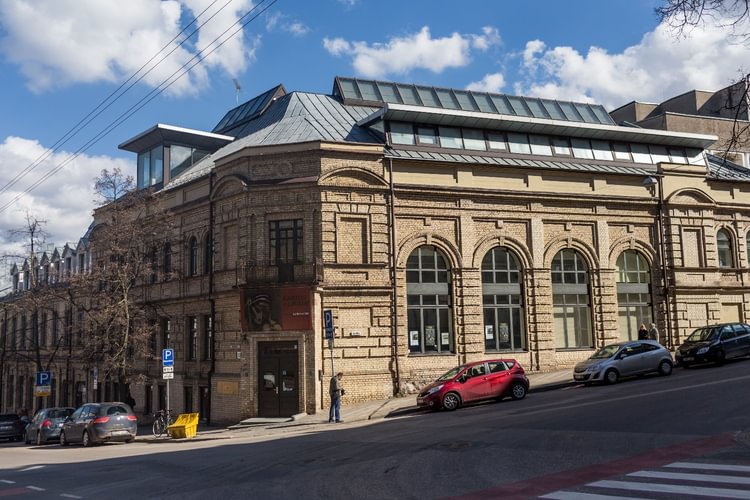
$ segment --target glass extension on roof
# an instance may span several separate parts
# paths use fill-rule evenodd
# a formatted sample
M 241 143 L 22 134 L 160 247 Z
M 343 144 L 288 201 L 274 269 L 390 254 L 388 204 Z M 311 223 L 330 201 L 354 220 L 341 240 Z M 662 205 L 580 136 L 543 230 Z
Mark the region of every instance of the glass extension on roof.
M 217 133 L 223 133 L 233 128 L 239 124 L 248 121 L 257 116 L 265 109 L 276 93 L 279 87 L 277 86 L 258 96 L 228 111 L 215 127 L 212 132 Z M 354 87 L 350 87 L 350 91 L 353 91 Z
M 615 124 L 604 108 L 600 105 L 517 96 L 407 84 L 339 77 L 334 92 L 340 96 L 346 104 L 370 105 L 377 102 L 404 104 L 447 109 L 503 114 L 517 116 L 611 125 Z

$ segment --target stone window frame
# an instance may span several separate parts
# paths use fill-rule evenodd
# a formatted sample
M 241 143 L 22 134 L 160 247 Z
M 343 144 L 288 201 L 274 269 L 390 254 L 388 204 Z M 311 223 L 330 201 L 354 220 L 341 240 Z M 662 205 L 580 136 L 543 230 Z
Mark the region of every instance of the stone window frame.
M 716 242 L 717 260 L 719 268 L 726 269 L 735 267 L 735 261 L 733 236 L 730 230 L 725 227 L 719 227 L 716 232 Z

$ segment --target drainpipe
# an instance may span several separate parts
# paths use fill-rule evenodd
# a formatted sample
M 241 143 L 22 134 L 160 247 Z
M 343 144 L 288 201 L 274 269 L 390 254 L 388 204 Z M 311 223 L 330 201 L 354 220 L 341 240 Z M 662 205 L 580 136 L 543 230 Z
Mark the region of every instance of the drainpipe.
M 390 192 L 388 196 L 389 222 L 389 235 L 391 247 L 389 254 L 392 289 L 392 305 L 391 326 L 393 369 L 395 371 L 394 390 L 394 395 L 400 391 L 400 375 L 397 324 L 398 304 L 398 299 L 396 274 L 396 246 L 395 223 L 395 191 L 394 187 L 392 159 L 388 157 L 389 185 Z
M 214 217 L 213 186 L 215 173 L 213 169 L 209 172 L 209 210 L 208 223 L 209 221 L 208 235 L 211 253 L 210 258 L 210 269 L 208 275 L 208 292 L 210 307 L 210 316 L 212 333 L 210 349 L 211 353 L 210 368 L 208 374 L 208 379 L 207 412 L 206 421 L 211 425 L 212 395 L 212 381 L 216 366 L 216 355 L 217 333 L 215 314 L 215 300 L 213 294 L 215 265 L 214 264 L 214 250 L 215 246 L 214 235 Z M 207 258 L 204 262 L 208 262 Z
M 670 286 L 667 268 L 666 257 L 666 241 L 664 214 L 663 174 L 656 177 L 658 187 L 658 217 L 657 221 L 659 234 L 660 246 L 660 264 L 662 272 L 663 291 L 665 303 L 665 324 L 667 331 L 667 347 L 673 347 L 673 337 L 672 328 Z

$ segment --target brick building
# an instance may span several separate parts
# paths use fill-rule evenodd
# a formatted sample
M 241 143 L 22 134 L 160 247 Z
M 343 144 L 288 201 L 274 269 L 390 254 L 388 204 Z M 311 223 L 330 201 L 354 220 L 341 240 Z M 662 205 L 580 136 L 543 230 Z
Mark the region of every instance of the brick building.
M 244 417 L 315 413 L 328 405 L 327 382 L 334 371 L 343 371 L 348 401 L 372 399 L 410 391 L 457 364 L 500 354 L 515 357 L 530 371 L 569 367 L 605 343 L 636 337 L 639 323 L 658 323 L 664 344 L 674 347 L 693 327 L 720 320 L 747 318 L 750 234 L 750 174 L 743 168 L 704 153 L 716 136 L 617 125 L 601 106 L 587 104 L 336 77 L 331 95 L 272 89 L 229 111 L 210 133 L 159 124 L 120 145 L 138 156 L 138 187 L 154 186 L 176 218 L 175 233 L 162 237 L 154 258 L 155 278 L 144 285 L 144 302 L 158 311 L 157 351 L 168 346 L 176 350 L 175 375 L 169 386 L 172 408 L 198 411 L 213 422 L 232 422 Z M 146 383 L 130 385 L 141 413 L 167 404 L 158 355 L 142 361 Z M 16 369 L 4 364 L 3 405 L 8 409 L 19 403 Z M 336 332 L 332 349 L 324 338 L 323 311 L 331 309 Z M 91 370 L 81 368 L 70 382 L 91 388 Z M 2 318 L 2 332 L 17 331 L 10 318 Z

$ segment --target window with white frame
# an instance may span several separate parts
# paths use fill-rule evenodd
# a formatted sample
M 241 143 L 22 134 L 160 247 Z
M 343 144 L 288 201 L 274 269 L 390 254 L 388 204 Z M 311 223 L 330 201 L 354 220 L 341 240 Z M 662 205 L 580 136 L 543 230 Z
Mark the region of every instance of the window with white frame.
M 445 257 L 433 246 L 425 245 L 414 250 L 407 260 L 407 288 L 408 344 L 410 353 L 433 354 L 454 352 L 452 328 L 452 310 L 450 292 L 451 272 Z

